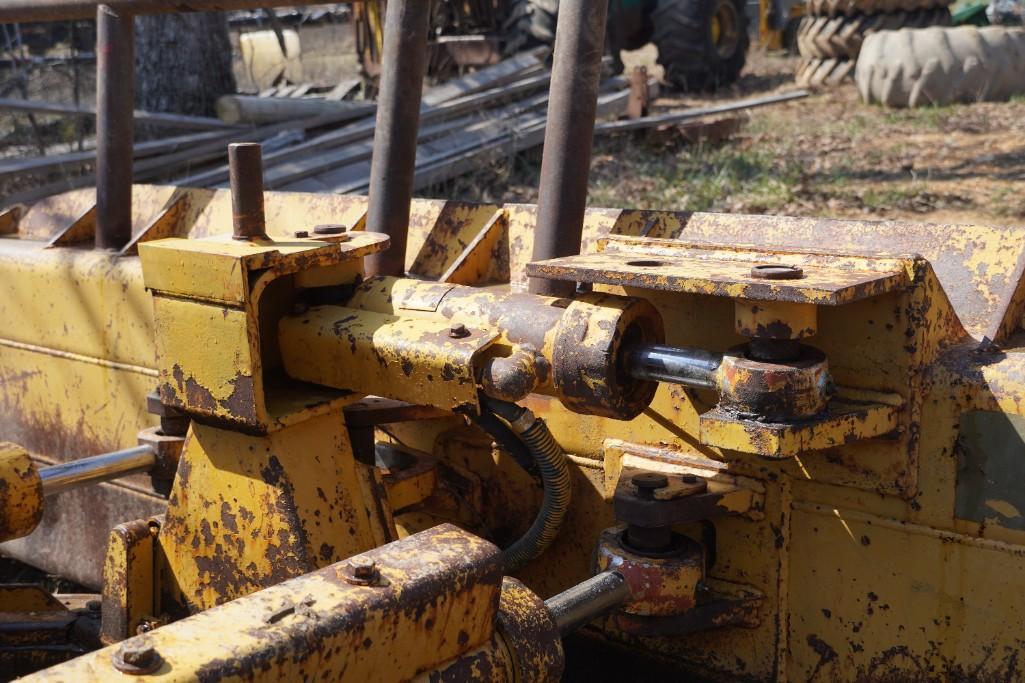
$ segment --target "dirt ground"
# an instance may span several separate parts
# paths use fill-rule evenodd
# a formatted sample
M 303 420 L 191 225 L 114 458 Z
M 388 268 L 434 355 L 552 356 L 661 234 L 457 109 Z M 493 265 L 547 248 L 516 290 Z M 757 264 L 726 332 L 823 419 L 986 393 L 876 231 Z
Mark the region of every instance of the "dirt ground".
M 684 144 L 639 133 L 597 139 L 591 167 L 591 205 L 839 217 L 908 219 L 920 221 L 1014 224 L 1025 218 L 1025 97 L 1008 103 L 980 103 L 914 110 L 891 110 L 860 104 L 853 83 L 799 100 L 746 112 L 739 130 L 721 143 Z M 493 201 L 536 201 L 541 156 L 537 149 L 422 192 L 427 196 Z M 666 96 L 656 102 L 656 112 L 791 90 L 797 58 L 766 54 L 753 47 L 743 78 L 736 85 L 710 96 Z M 304 71 L 309 79 L 328 83 L 350 77 L 356 68 L 348 25 L 302 30 Z M 35 138 L 24 116 L 0 115 L 0 156 L 38 154 Z M 71 75 L 56 71 L 30 85 L 30 97 L 70 101 Z M 39 116 L 38 122 L 49 136 L 51 153 L 73 146 L 76 128 L 67 120 Z M 628 66 L 646 64 L 654 76 L 660 75 L 653 47 L 623 55 Z M 86 68 L 79 78 L 83 104 L 92 102 L 93 74 Z
M 860 103 L 853 83 L 796 101 L 749 111 L 739 132 L 721 144 L 667 145 L 641 134 L 602 139 L 595 144 L 591 176 L 590 205 L 851 218 L 906 219 L 918 221 L 1016 224 L 1025 218 L 1025 98 L 1007 103 L 981 103 L 915 110 L 889 110 Z M 797 58 L 753 52 L 740 83 L 711 97 L 666 97 L 655 103 L 659 110 L 704 104 L 796 89 L 792 77 Z M 485 199 L 536 201 L 540 157 L 535 154 L 503 163 L 490 173 L 456 181 L 434 191 Z M 629 56 L 626 63 L 654 65 L 654 53 L 644 50 Z

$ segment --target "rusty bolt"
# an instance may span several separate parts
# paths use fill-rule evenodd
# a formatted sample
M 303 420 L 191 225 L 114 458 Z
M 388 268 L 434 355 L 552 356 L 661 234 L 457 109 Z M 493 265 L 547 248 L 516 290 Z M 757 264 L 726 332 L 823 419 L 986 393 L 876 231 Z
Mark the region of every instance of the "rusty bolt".
M 647 472 L 634 475 L 631 479 L 631 483 L 639 490 L 643 492 L 649 492 L 667 487 L 669 483 L 666 475 L 654 472 Z
M 461 323 L 457 323 L 452 325 L 449 331 L 449 337 L 456 339 L 461 339 L 470 336 L 470 332 L 464 324 Z
M 162 659 L 150 639 L 143 637 L 136 637 L 124 642 L 115 652 L 112 659 L 113 666 L 120 672 L 132 675 L 144 675 L 156 671 L 162 663 Z
M 377 570 L 376 563 L 372 560 L 364 558 L 358 558 L 352 561 L 353 572 L 355 577 L 362 579 L 368 579 L 373 578 Z
M 308 238 L 309 236 L 309 232 L 305 230 L 294 231 L 294 237 L 297 238 Z
M 313 232 L 314 234 L 323 236 L 330 235 L 337 235 L 346 231 L 346 226 L 335 224 L 326 224 L 322 225 L 314 226 Z
M 803 268 L 795 266 L 780 264 L 761 264 L 751 268 L 750 275 L 752 278 L 774 280 L 792 280 L 804 278 Z
M 345 567 L 343 573 L 343 578 L 350 584 L 362 586 L 371 586 L 380 584 L 380 572 L 373 560 L 369 558 L 358 557 L 349 561 Z

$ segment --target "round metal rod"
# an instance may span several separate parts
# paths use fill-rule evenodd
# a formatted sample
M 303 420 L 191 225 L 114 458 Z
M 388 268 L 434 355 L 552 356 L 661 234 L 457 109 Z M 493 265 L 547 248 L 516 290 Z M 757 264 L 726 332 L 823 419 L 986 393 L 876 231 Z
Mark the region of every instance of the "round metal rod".
M 366 259 L 367 275 L 405 275 L 405 255 L 413 187 L 422 91 L 427 61 L 427 43 L 431 4 L 425 0 L 389 0 L 386 10 L 382 66 L 370 176 L 366 230 L 387 234 L 391 239 L 390 248 L 384 252 L 372 255 Z
M 151 446 L 138 447 L 104 454 L 40 469 L 44 497 L 49 496 L 97 483 L 113 480 L 132 474 L 149 471 L 156 464 L 156 454 Z
M 718 385 L 716 375 L 722 360 L 722 355 L 700 349 L 684 348 L 656 345 L 633 348 L 629 353 L 627 361 L 629 374 L 637 379 L 671 383 L 697 388 L 715 389 Z
M 0 4 L 0 23 L 6 23 L 86 19 L 95 17 L 98 5 L 104 4 L 117 11 L 122 11 L 137 15 L 163 14 L 170 13 L 228 11 L 272 7 L 276 4 L 267 0 L 108 0 L 104 3 L 93 0 L 3 0 Z
M 533 252 L 534 261 L 579 254 L 586 204 L 593 136 L 601 71 L 608 0 L 562 0 L 559 5 L 555 50 L 544 144 Z M 556 296 L 569 296 L 573 290 L 573 283 L 531 277 L 529 288 L 534 293 Z
M 629 588 L 623 576 L 614 571 L 605 571 L 545 601 L 546 605 L 562 636 L 570 634 L 588 623 L 620 606 L 630 598 Z
M 256 143 L 233 143 L 228 146 L 229 172 L 233 212 L 233 238 L 237 240 L 249 240 L 266 238 L 262 152 L 261 144 Z
M 105 5 L 97 7 L 97 90 L 96 219 L 95 246 L 99 249 L 121 250 L 132 238 L 132 203 L 134 111 L 134 20 L 132 15 Z

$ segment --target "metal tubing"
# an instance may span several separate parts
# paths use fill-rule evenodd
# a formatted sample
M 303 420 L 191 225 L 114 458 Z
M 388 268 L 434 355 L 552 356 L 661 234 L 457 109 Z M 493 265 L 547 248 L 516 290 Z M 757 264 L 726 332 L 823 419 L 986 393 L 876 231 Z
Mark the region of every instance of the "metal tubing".
M 257 143 L 234 143 L 228 145 L 229 175 L 233 214 L 233 239 L 240 240 L 266 239 L 262 153 L 262 146 Z
M 593 620 L 613 610 L 631 598 L 630 591 L 626 581 L 622 575 L 614 571 L 605 571 L 545 601 L 545 604 L 563 637 L 572 633 Z
M 94 0 L 3 0 L 0 4 L 0 23 L 30 22 L 84 19 L 95 18 L 98 5 L 104 4 L 117 11 L 137 15 L 165 14 L 170 13 L 228 11 L 269 7 L 275 6 L 274 2 L 266 0 L 108 0 L 104 3 Z
M 542 165 L 533 252 L 534 261 L 579 254 L 586 204 L 591 152 L 601 71 L 608 0 L 564 0 L 560 3 Z M 532 293 L 566 297 L 573 292 L 573 283 L 531 277 L 529 288 Z
M 718 387 L 717 372 L 723 357 L 723 355 L 699 349 L 652 345 L 639 347 L 631 350 L 627 359 L 630 376 L 636 379 L 672 383 L 697 388 L 714 389 Z
M 430 3 L 425 0 L 389 0 L 386 11 L 382 67 L 369 186 L 369 200 L 366 230 L 388 234 L 392 241 L 389 250 L 366 258 L 367 275 L 405 275 L 405 253 L 412 197 L 423 82 L 426 70 L 430 9 Z
M 41 469 L 39 473 L 41 478 L 44 496 L 50 496 L 97 483 L 113 480 L 132 474 L 148 471 L 153 468 L 156 462 L 156 453 L 150 445 L 138 447 L 82 459 Z
M 96 220 L 95 245 L 97 249 L 121 250 L 132 238 L 132 200 L 134 117 L 134 20 L 132 15 L 101 4 L 96 10 L 97 26 L 97 89 Z

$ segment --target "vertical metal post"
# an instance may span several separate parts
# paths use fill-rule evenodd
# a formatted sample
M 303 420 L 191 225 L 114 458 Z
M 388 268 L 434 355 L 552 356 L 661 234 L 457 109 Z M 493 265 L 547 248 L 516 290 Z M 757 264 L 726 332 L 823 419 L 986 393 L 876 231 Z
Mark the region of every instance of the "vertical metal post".
M 233 239 L 240 240 L 266 239 L 262 153 L 262 146 L 257 143 L 233 143 L 228 145 L 229 173 L 233 215 Z
M 602 63 L 608 0 L 561 0 L 559 7 L 554 59 L 543 155 L 533 253 L 534 261 L 579 254 L 586 204 L 592 144 Z M 565 297 L 573 292 L 573 283 L 531 278 L 530 292 Z
M 96 165 L 97 187 L 97 204 L 95 246 L 99 249 L 121 250 L 132 238 L 132 198 L 134 118 L 134 18 L 129 12 L 100 4 L 97 8 L 97 158 Z
M 367 230 L 388 234 L 392 240 L 388 251 L 369 257 L 366 261 L 367 274 L 402 276 L 405 272 L 405 253 L 412 196 L 422 90 L 426 68 L 430 5 L 429 0 L 388 0 L 386 11 L 382 66 L 370 179 Z

